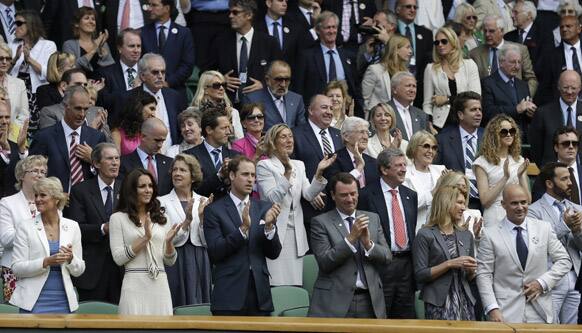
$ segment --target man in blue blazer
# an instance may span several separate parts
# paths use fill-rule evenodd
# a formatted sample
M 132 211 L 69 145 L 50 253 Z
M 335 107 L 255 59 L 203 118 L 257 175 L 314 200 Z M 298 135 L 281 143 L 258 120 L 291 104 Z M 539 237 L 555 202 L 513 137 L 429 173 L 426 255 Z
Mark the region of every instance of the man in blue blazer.
M 416 192 L 403 185 L 406 173 L 406 160 L 404 154 L 398 148 L 387 148 L 379 154 L 377 160 L 381 177 L 379 181 L 370 184 L 361 192 L 358 209 L 374 212 L 379 215 L 381 223 L 388 246 L 392 253 L 392 263 L 383 270 L 382 279 L 386 308 L 387 318 L 394 319 L 415 319 L 415 308 L 414 304 L 415 288 L 413 265 L 411 252 L 416 230 L 418 200 Z M 394 206 L 395 201 L 399 207 Z
M 185 95 L 186 91 L 185 83 L 191 75 L 194 67 L 194 48 L 191 31 L 187 28 L 177 24 L 171 19 L 171 12 L 176 8 L 175 0 L 150 0 L 149 5 L 150 9 L 149 14 L 153 23 L 144 26 L 141 32 L 143 53 L 156 53 L 162 55 L 166 62 L 166 86 L 172 88 Z
M 65 111 L 63 119 L 55 125 L 38 131 L 34 137 L 29 151 L 31 155 L 45 155 L 48 159 L 48 171 L 47 176 L 55 176 L 60 180 L 64 190 L 68 193 L 72 185 L 71 182 L 71 145 L 75 150 L 74 154 L 79 161 L 82 169 L 82 179 L 88 179 L 94 176 L 91 170 L 91 156 L 92 148 L 99 143 L 107 141 L 104 134 L 86 125 L 85 119 L 87 111 L 91 105 L 89 95 L 85 88 L 81 86 L 72 86 L 67 88 L 63 100 L 65 107 Z
M 211 297 L 211 310 L 214 315 L 228 315 L 267 316 L 274 310 L 271 295 L 268 270 L 265 258 L 277 259 L 282 249 L 275 224 L 280 211 L 280 206 L 250 198 L 256 174 L 254 162 L 243 156 L 237 156 L 228 163 L 228 175 L 231 187 L 227 195 L 211 204 L 205 209 L 203 226 L 209 258 L 214 267 L 214 286 Z
M 306 123 L 305 110 L 305 106 L 302 96 L 289 90 L 289 86 L 291 79 L 291 70 L 290 65 L 283 61 L 277 60 L 271 63 L 268 68 L 265 77 L 266 87 L 260 90 L 244 95 L 242 103 L 262 103 L 265 109 L 265 121 L 264 130 L 266 131 L 274 125 L 281 123 L 285 123 L 291 128 L 301 125 Z

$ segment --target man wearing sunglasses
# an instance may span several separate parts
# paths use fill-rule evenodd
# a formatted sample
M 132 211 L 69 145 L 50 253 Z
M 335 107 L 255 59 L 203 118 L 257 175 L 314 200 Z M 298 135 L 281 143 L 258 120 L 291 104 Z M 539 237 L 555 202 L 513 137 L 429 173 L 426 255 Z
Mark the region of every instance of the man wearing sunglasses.
M 292 72 L 290 66 L 285 61 L 276 60 L 271 63 L 268 68 L 265 77 L 266 87 L 258 91 L 243 96 L 243 104 L 250 103 L 262 103 L 265 108 L 265 123 L 264 130 L 266 131 L 275 124 L 282 123 L 286 123 L 291 129 L 306 122 L 304 102 L 302 96 L 289 90 Z
M 513 23 L 516 29 L 508 32 L 504 36 L 505 40 L 525 45 L 528 49 L 531 60 L 537 75 L 539 76 L 537 62 L 540 58 L 543 44 L 542 35 L 539 25 L 536 20 L 537 13 L 535 5 L 529 1 L 524 1 L 522 2 L 517 2 L 512 10 L 512 15 Z

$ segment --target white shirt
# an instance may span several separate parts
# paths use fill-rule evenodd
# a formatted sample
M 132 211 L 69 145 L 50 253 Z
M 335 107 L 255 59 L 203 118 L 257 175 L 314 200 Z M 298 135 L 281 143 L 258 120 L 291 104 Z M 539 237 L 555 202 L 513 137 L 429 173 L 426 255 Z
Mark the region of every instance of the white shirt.
M 240 218 L 242 223 L 242 214 L 244 206 L 248 203 L 250 199 L 248 195 L 242 200 L 240 199 L 235 195 L 231 192 L 229 192 L 229 195 L 234 204 L 237 209 Z M 265 235 L 268 240 L 272 240 L 274 236 L 276 228 L 274 227 L 269 231 L 265 230 Z M 242 230 L 239 226 L 239 230 L 243 238 L 247 239 L 248 235 L 242 231 Z M 260 219 L 259 224 L 264 226 L 265 222 L 265 221 Z M 251 221 L 251 226 L 253 223 L 253 221 Z
M 150 90 L 148 88 L 144 83 L 143 86 L 143 90 L 156 98 L 157 102 L 156 117 L 162 121 L 168 130 L 170 127 L 168 113 L 165 102 L 163 94 L 161 89 L 154 93 Z M 162 154 L 173 144 L 170 131 L 169 129 L 165 140 L 161 150 Z
M 81 132 L 82 126 L 76 129 L 75 130 L 70 127 L 69 126 L 63 119 L 61 122 L 64 132 L 67 145 L 67 149 L 70 155 L 70 148 L 72 140 L 71 134 L 74 132 L 78 133 L 76 140 L 76 144 L 81 144 L 80 140 L 81 136 Z
M 306 9 L 300 6 L 298 6 L 299 9 L 305 18 L 307 22 L 310 22 L 310 18 L 312 17 L 313 11 Z M 317 34 L 314 28 L 310 28 L 309 31 L 311 35 L 314 40 L 317 40 L 318 38 Z M 314 24 L 313 20 L 312 21 Z
M 538 0 L 538 4 L 537 7 L 538 11 L 541 10 L 543 10 L 557 12 L 557 11 L 559 4 L 559 0 Z
M 159 46 L 159 37 L 160 27 L 163 26 L 165 27 L 164 32 L 164 33 L 166 40 L 167 41 L 170 28 L 171 24 L 171 20 L 168 20 L 164 23 L 155 22 L 156 36 Z
M 351 215 L 347 215 L 336 209 L 342 220 L 345 226 L 349 235 L 350 231 L 351 231 L 347 220 L 348 216 L 353 218 L 353 223 L 355 223 L 356 218 L 355 213 L 356 211 L 354 210 Z M 359 271 L 357 273 L 356 288 L 363 289 L 367 289 L 361 278 Z M 347 237 L 343 238 L 347 244 L 354 254 L 357 254 L 357 248 L 353 244 L 348 241 Z M 372 245 L 369 250 L 364 249 L 364 253 L 367 258 L 370 254 L 375 245 L 372 241 Z
M 14 34 L 9 34 L 8 17 L 6 11 L 7 8 L 10 8 L 12 12 L 12 17 L 13 21 L 15 21 L 15 17 L 16 11 L 14 4 L 10 6 L 7 6 L 1 3 L 0 4 L 0 13 L 2 24 L 6 37 L 7 38 L 6 43 L 9 44 L 13 42 L 15 38 Z M 16 24 L 15 27 L 16 29 Z
M 572 168 L 573 169 L 573 173 L 576 181 L 577 187 L 578 185 L 579 198 L 582 197 L 582 190 L 580 187 L 580 177 L 578 173 L 577 163 L 576 159 L 575 159 L 572 164 L 568 165 L 568 168 Z M 559 162 L 561 162 L 560 160 Z
M 245 37 L 246 41 L 247 49 L 247 59 L 249 59 L 251 49 L 253 34 L 254 36 L 254 28 L 250 27 L 252 28 L 244 35 L 242 35 L 237 32 L 236 35 L 236 48 L 237 64 L 237 68 L 240 64 L 240 56 L 242 45 L 242 37 Z M 239 67 L 239 73 L 241 69 Z
M 320 128 L 316 125 L 309 119 L 308 118 L 308 122 L 313 130 L 321 148 L 322 154 L 324 154 L 323 142 L 322 141 L 320 132 L 322 128 Z M 332 151 L 333 152 L 337 151 L 336 150 L 328 128 L 328 129 L 324 130 L 326 131 L 326 135 L 330 144 Z
M 571 49 L 573 46 L 576 50 L 576 53 L 579 65 L 580 66 L 582 67 L 582 56 L 580 48 L 580 40 L 573 45 L 568 44 L 565 42 L 563 43 L 565 62 L 566 60 L 566 67 L 569 71 L 574 69 L 572 59 L 573 53 Z
M 126 1 L 130 1 L 129 27 L 136 29 L 138 29 L 144 26 L 144 19 L 140 1 L 138 0 L 119 0 L 117 19 L 117 27 L 119 32 L 121 29 L 121 23 L 123 15 L 123 11 Z
M 120 64 L 122 69 L 124 81 L 126 86 L 126 90 L 130 90 L 133 89 L 133 88 L 129 86 L 128 77 L 127 78 L 128 74 L 127 71 L 130 67 L 126 65 L 123 61 L 120 61 Z M 134 83 L 139 76 L 138 72 L 138 68 L 137 63 L 135 65 L 131 67 L 134 71 L 133 70 L 134 78 Z
M 405 213 L 401 198 L 400 191 L 398 188 L 391 188 L 381 177 L 380 182 L 382 190 L 386 204 L 389 220 L 390 226 L 390 235 L 391 245 L 390 243 L 391 250 L 396 252 L 407 251 L 411 249 L 410 241 L 408 238 L 406 219 Z M 394 232 L 394 221 L 392 215 L 392 193 L 388 192 L 393 189 L 395 189 L 398 191 L 397 196 L 403 217 L 404 221 L 404 230 L 406 237 L 406 244 L 404 248 L 399 248 L 396 244 Z
M 410 115 L 409 107 L 406 107 L 401 104 L 395 99 L 393 99 L 398 113 L 404 124 L 404 125 L 408 139 L 410 139 L 414 133 L 413 134 L 412 122 L 411 113 Z
M 77 0 L 78 5 L 78 9 L 79 8 L 86 6 L 88 5 L 84 3 L 87 1 L 83 0 Z M 89 7 L 94 8 L 94 4 L 92 0 L 88 1 L 88 3 Z
M 577 106 L 577 99 L 570 105 L 566 104 L 563 100 L 562 98 L 559 98 L 560 107 L 562 114 L 563 124 L 567 124 L 567 114 L 568 116 L 567 107 L 571 107 L 572 111 L 571 118 L 573 127 L 576 128 L 577 120 L 576 122 Z

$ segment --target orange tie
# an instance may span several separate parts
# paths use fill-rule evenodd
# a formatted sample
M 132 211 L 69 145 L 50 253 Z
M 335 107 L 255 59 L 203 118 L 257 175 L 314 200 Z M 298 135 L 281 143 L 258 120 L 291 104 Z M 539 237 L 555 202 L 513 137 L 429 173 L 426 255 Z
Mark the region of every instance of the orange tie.
M 121 31 L 129 27 L 130 19 L 130 0 L 126 0 L 126 1 L 123 8 L 122 17 L 120 27 L 120 31 Z
M 398 191 L 394 189 L 388 190 L 392 195 L 391 205 L 392 207 L 392 216 L 394 227 L 394 236 L 396 244 L 400 249 L 404 249 L 406 245 L 406 238 L 404 220 L 400 206 L 398 198 Z

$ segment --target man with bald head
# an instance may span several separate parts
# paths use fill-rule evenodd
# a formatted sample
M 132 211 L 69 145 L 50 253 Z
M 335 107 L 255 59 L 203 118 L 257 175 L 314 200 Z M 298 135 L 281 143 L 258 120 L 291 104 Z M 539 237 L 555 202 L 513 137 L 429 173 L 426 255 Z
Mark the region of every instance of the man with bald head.
M 572 266 L 570 258 L 563 245 L 557 238 L 549 222 L 528 217 L 528 196 L 525 189 L 518 184 L 506 186 L 503 193 L 502 205 L 506 212 L 506 217 L 498 223 L 482 230 L 478 253 L 477 284 L 488 320 L 499 322 L 530 323 L 554 323 L 555 319 L 550 292 L 563 276 L 569 272 Z M 548 268 L 550 260 L 553 264 Z
M 550 103 L 539 108 L 533 118 L 529 131 L 529 140 L 532 150 L 532 155 L 536 164 L 540 166 L 555 159 L 553 147 L 553 140 L 554 132 L 559 128 L 565 126 L 569 126 L 582 130 L 582 104 L 578 99 L 581 88 L 581 80 L 580 76 L 576 71 L 570 70 L 562 72 L 558 81 L 558 89 L 560 96 Z
M 158 189 L 158 195 L 164 195 L 170 193 L 172 186 L 171 177 L 169 177 L 170 169 L 172 158 L 166 156 L 160 153 L 160 151 L 168 134 L 168 130 L 164 123 L 159 119 L 154 117 L 145 120 L 140 130 L 141 139 L 140 144 L 133 153 L 121 157 L 121 165 L 118 177 L 122 178 L 131 171 L 136 168 L 142 168 L 148 170 L 154 177 L 157 181 Z

